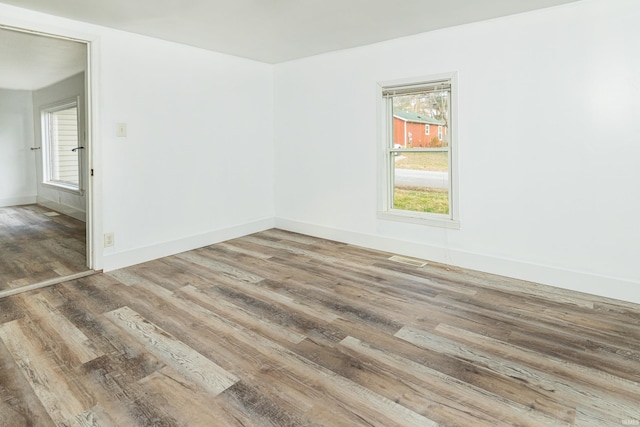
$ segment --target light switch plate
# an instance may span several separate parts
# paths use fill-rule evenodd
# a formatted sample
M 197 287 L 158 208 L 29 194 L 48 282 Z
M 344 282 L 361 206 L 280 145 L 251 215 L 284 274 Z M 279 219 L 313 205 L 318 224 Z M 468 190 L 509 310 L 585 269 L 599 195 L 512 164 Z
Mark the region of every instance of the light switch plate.
M 117 123 L 116 128 L 116 136 L 119 137 L 126 137 L 127 135 L 127 127 L 126 123 Z

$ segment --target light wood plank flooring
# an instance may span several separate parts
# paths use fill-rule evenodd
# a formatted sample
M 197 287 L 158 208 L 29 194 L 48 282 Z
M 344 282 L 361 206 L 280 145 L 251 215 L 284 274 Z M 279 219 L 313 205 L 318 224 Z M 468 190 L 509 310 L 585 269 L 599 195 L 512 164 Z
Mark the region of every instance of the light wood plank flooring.
M 278 230 L 271 230 L 105 274 L 100 274 L 0 300 L 0 426 L 536 426 L 619 426 L 640 424 L 640 306 L 431 263 L 420 268 L 388 261 L 389 254 Z
M 58 277 L 62 277 L 88 270 L 86 263 L 85 223 L 74 218 L 62 214 L 47 216 L 53 211 L 38 205 L 27 205 L 11 207 L 0 207 L 0 291 L 22 287 Z

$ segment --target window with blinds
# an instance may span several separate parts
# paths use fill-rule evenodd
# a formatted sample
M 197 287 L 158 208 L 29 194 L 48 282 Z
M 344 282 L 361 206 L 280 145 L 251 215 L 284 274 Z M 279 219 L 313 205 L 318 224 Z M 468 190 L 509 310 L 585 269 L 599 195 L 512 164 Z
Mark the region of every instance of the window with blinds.
M 56 106 L 43 111 L 43 149 L 44 158 L 43 165 L 44 171 L 43 175 L 45 183 L 76 191 L 80 191 L 80 157 L 78 127 L 78 111 L 77 100 Z

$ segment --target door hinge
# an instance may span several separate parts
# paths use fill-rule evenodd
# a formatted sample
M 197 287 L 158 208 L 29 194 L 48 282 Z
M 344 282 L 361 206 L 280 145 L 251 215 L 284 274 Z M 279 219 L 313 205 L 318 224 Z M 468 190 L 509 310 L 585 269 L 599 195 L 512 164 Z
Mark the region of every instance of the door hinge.
M 90 172 L 90 176 L 94 176 L 94 169 L 91 169 Z

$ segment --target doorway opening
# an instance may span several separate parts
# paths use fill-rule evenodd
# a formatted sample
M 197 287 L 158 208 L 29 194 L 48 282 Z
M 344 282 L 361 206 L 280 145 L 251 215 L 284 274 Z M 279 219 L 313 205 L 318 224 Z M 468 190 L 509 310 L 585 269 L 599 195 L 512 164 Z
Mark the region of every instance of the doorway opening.
M 91 151 L 92 145 L 90 127 L 90 42 L 18 28 L 0 26 L 0 195 L 0 297 L 60 282 L 93 273 L 94 263 L 92 241 L 93 229 L 92 212 Z

